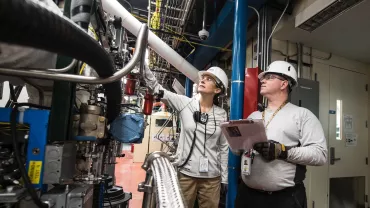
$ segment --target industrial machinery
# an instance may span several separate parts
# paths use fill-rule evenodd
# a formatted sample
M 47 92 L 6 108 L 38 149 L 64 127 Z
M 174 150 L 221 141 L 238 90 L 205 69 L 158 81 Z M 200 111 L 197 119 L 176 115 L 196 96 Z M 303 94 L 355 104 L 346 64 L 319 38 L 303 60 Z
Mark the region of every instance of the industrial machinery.
M 52 11 L 47 3 L 52 1 L 15 0 L 0 2 L 0 22 L 6 32 L 0 34 L 0 42 L 36 48 L 63 55 L 73 58 L 67 67 L 56 69 L 43 69 L 24 66 L 18 67 L 11 64 L 0 65 L 0 74 L 25 79 L 63 81 L 77 84 L 76 91 L 86 91 L 87 97 L 77 98 L 72 115 L 57 115 L 61 117 L 70 117 L 72 124 L 67 138 L 55 139 L 48 136 L 49 119 L 52 107 L 43 106 L 43 90 L 38 88 L 40 100 L 39 104 L 27 103 L 18 103 L 13 88 L 11 88 L 12 104 L 7 108 L 0 108 L 0 207 L 46 207 L 61 208 L 84 207 L 127 207 L 132 196 L 115 183 L 115 166 L 117 157 L 123 157 L 121 150 L 122 143 L 141 143 L 147 122 L 146 117 L 151 114 L 155 97 L 145 86 L 142 80 L 143 66 L 148 41 L 153 50 L 167 49 L 167 53 L 162 54 L 168 61 L 184 71 L 193 79 L 197 79 L 196 69 L 188 63 L 156 36 L 148 31 L 148 27 L 134 19 L 117 1 L 111 0 L 71 0 L 71 4 L 64 8 L 66 17 L 56 11 Z M 147 177 L 144 183 L 139 185 L 139 190 L 145 192 L 146 199 L 142 205 L 146 207 L 167 207 L 175 202 L 180 207 L 184 207 L 177 181 L 177 177 L 168 154 L 161 152 L 156 152 L 148 156 L 143 168 L 147 171 Z M 127 37 L 128 31 L 137 37 L 135 46 L 131 45 Z M 170 184 L 164 182 L 164 178 L 172 179 Z

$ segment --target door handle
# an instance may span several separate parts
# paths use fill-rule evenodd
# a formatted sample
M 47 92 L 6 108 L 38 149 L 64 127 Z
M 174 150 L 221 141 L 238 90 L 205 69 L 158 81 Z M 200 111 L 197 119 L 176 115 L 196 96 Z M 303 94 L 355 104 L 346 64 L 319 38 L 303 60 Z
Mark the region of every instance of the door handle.
M 335 149 L 336 148 L 332 147 L 330 149 L 330 164 L 333 165 L 336 163 L 334 162 L 342 159 L 340 158 L 335 158 Z

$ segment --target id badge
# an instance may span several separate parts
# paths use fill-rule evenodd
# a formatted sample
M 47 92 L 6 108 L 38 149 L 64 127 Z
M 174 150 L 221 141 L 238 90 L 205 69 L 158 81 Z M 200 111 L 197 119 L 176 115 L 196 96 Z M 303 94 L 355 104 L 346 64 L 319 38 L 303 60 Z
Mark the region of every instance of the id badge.
M 251 174 L 251 169 L 253 153 L 253 150 L 249 150 L 251 151 L 246 152 L 244 161 L 242 165 L 242 174 L 248 176 Z
M 208 158 L 203 156 L 201 158 L 200 156 L 199 171 L 201 173 L 207 173 L 208 171 Z

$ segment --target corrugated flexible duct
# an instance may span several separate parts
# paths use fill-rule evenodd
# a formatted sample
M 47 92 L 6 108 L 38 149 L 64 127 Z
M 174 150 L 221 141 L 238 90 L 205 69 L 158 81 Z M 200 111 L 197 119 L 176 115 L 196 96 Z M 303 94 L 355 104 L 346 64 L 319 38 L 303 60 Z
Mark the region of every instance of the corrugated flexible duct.
M 166 60 L 172 65 L 195 83 L 199 82 L 198 81 L 198 70 L 174 50 L 153 33 L 154 32 L 149 31 L 148 42 L 151 48 L 162 57 Z M 130 14 L 118 1 L 114 0 L 103 0 L 103 9 L 108 13 L 112 15 L 118 16 L 122 18 L 122 26 L 128 30 L 133 34 L 137 36 L 142 23 Z

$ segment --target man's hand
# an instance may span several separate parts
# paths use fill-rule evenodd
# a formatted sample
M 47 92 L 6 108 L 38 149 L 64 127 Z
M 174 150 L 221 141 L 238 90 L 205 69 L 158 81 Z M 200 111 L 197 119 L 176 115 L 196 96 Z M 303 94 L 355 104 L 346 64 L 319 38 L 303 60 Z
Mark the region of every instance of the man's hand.
M 228 184 L 222 183 L 221 184 L 221 194 L 226 194 L 228 190 Z
M 268 161 L 271 161 L 276 159 L 280 159 L 284 160 L 287 159 L 287 150 L 285 146 L 286 145 L 284 145 L 272 140 L 270 140 L 267 142 L 256 143 L 254 146 L 254 150 L 255 150 L 260 154 L 261 154 L 263 158 L 264 158 Z

